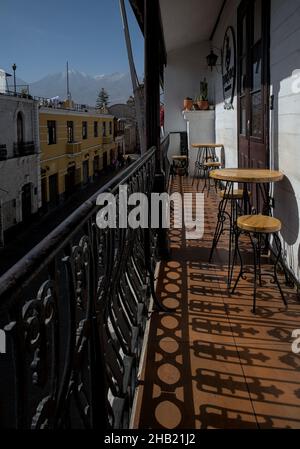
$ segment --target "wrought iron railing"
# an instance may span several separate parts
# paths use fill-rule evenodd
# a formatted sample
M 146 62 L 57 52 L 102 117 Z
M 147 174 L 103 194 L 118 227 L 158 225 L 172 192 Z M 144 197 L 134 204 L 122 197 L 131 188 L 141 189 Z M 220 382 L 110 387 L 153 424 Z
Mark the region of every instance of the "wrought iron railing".
M 19 157 L 31 155 L 35 154 L 35 146 L 34 142 L 30 141 L 32 142 L 22 142 L 14 143 L 14 157 Z
M 0 144 L 0 160 L 6 160 L 7 158 L 7 149 L 6 144 Z
M 168 190 L 168 186 L 169 182 L 171 165 L 168 157 L 168 153 L 170 144 L 170 135 L 168 134 L 161 142 L 162 162 L 162 167 L 164 172 L 166 184 L 165 188 Z
M 156 240 L 150 229 L 99 229 L 96 223 L 96 215 L 100 208 L 95 202 L 99 193 L 112 192 L 118 200 L 118 189 L 121 184 L 128 185 L 128 194 L 142 192 L 150 196 L 155 178 L 155 149 L 151 149 L 124 172 L 113 179 L 60 225 L 25 257 L 0 278 L 0 329 L 6 332 L 6 354 L 0 354 L 0 427 L 41 429 L 46 428 L 94 428 L 102 426 L 109 428 L 124 428 L 128 427 L 137 381 L 137 375 L 151 295 L 154 291 L 153 284 L 153 274 Z

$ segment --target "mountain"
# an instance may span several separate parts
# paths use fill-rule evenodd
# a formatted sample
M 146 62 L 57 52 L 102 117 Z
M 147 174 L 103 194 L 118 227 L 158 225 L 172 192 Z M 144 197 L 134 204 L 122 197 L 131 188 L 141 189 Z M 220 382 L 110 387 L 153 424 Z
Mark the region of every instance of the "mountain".
M 94 106 L 100 89 L 103 88 L 108 92 L 110 104 L 125 103 L 132 94 L 132 87 L 129 73 L 115 73 L 107 75 L 101 75 L 93 76 L 74 70 L 69 70 L 69 84 L 73 102 Z M 38 81 L 30 84 L 30 91 L 31 95 L 49 98 L 58 96 L 63 99 L 66 98 L 66 73 L 62 73 L 50 74 Z

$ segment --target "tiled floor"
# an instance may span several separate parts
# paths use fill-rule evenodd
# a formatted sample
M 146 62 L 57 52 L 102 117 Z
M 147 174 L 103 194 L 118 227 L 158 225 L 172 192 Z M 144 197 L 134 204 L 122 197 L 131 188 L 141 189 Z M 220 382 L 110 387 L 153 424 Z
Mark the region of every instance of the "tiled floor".
M 289 306 L 287 311 L 284 308 L 276 288 L 267 278 L 259 292 L 257 315 L 251 314 L 252 296 L 252 283 L 251 277 L 241 282 L 234 297 L 228 294 L 226 286 L 227 234 L 222 237 L 213 265 L 208 260 L 216 219 L 218 198 L 212 191 L 205 205 L 205 234 L 203 239 L 195 241 L 185 239 L 185 231 L 177 230 L 170 231 L 171 259 L 161 264 L 157 290 L 164 304 L 169 307 L 176 307 L 176 311 L 171 314 L 154 312 L 151 319 L 146 362 L 139 390 L 139 398 L 134 427 L 150 429 L 249 428 L 300 428 L 300 356 L 292 352 L 292 331 L 300 328 L 300 302 L 294 290 L 283 286 Z M 191 181 L 187 178 L 175 178 L 172 187 L 174 191 L 192 192 Z

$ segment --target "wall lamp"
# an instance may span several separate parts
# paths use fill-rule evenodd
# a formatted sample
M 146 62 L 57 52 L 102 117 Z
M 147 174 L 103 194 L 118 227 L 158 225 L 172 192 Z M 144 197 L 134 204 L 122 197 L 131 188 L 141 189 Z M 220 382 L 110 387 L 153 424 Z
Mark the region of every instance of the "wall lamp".
M 210 53 L 206 58 L 207 64 L 211 71 L 211 73 L 216 66 L 217 69 L 217 66 L 221 66 L 221 64 L 217 64 L 217 62 L 219 58 L 219 56 L 214 52 L 214 48 L 220 52 L 222 57 L 222 50 L 215 47 L 211 47 L 211 49 Z

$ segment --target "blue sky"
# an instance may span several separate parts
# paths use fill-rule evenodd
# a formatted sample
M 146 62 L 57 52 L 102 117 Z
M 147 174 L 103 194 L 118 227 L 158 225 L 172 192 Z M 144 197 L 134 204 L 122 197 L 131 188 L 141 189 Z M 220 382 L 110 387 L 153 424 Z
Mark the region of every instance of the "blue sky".
M 62 72 L 68 59 L 70 69 L 78 70 L 92 75 L 107 74 L 115 72 L 129 72 L 126 50 L 118 0 L 53 0 L 49 1 L 41 0 L 0 0 L 0 67 L 12 73 L 11 66 L 13 62 L 17 64 L 17 76 L 27 82 L 33 82 L 50 73 Z M 127 0 L 126 3 L 136 65 L 138 74 L 143 74 L 143 41 L 142 36 Z

